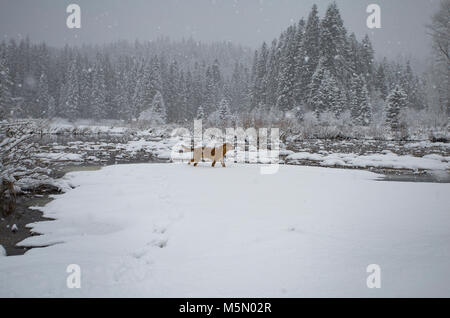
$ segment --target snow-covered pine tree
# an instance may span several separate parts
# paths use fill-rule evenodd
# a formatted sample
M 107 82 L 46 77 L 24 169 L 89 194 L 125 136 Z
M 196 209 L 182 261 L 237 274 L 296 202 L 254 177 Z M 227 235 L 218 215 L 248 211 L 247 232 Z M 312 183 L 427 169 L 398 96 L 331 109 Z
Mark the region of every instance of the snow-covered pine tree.
M 277 103 L 277 109 L 283 112 L 289 111 L 294 107 L 295 103 L 294 99 L 295 71 L 295 62 L 296 48 L 295 41 L 296 33 L 297 29 L 295 25 L 289 27 L 286 32 L 286 36 L 281 58 L 280 63 L 280 71 L 278 80 Z
M 370 124 L 372 119 L 372 113 L 370 103 L 369 96 L 363 73 L 358 76 L 354 76 L 351 83 L 350 100 L 350 105 L 352 120 L 355 125 L 362 126 L 366 126 Z
M 265 106 L 267 111 L 271 107 L 276 104 L 277 93 L 278 87 L 279 67 L 279 63 L 281 56 L 281 44 L 282 38 L 279 42 L 275 39 L 272 43 L 268 59 L 267 73 L 265 82 L 267 83 L 266 105 Z
M 407 96 L 403 89 L 398 85 L 390 92 L 387 98 L 386 119 L 386 124 L 391 127 L 392 130 L 397 130 L 399 127 L 399 117 L 401 110 L 405 108 L 407 104 Z
M 55 117 L 56 115 L 56 101 L 54 97 L 52 96 L 50 96 L 46 113 L 46 118 L 51 119 Z
M 351 33 L 348 38 L 347 40 L 347 44 L 348 64 L 353 74 L 359 74 L 363 73 L 361 62 L 360 53 L 360 45 L 354 33 Z
M 337 82 L 331 73 L 327 69 L 323 74 L 323 78 L 320 84 L 319 88 L 315 94 L 312 99 L 312 105 L 314 108 L 314 112 L 317 118 L 320 119 L 321 115 L 326 112 L 337 112 L 339 108 L 340 98 L 340 93 L 338 87 Z
M 91 96 L 90 100 L 91 104 L 91 110 L 93 117 L 98 120 L 101 119 L 105 119 L 107 116 L 107 94 L 106 87 L 103 70 L 100 65 L 96 64 L 93 69 L 92 82 Z
M 10 77 L 9 70 L 6 63 L 6 59 L 0 58 L 0 120 L 5 118 L 9 114 L 13 107 L 12 102 L 11 88 L 12 84 Z
M 318 13 L 317 5 L 313 5 L 311 12 L 309 16 L 306 24 L 304 37 L 302 46 L 304 51 L 304 63 L 301 71 L 300 71 L 302 78 L 301 82 L 305 84 L 305 90 L 304 95 L 306 99 L 310 96 L 309 85 L 316 70 L 319 63 L 320 57 L 320 19 Z
M 89 118 L 92 114 L 90 109 L 91 105 L 90 98 L 91 98 L 92 76 L 92 68 L 86 66 L 81 70 L 80 79 L 80 101 L 79 105 L 80 111 L 79 111 L 81 118 Z
M 185 92 L 187 111 L 185 120 L 189 121 L 195 118 L 196 113 L 195 100 L 195 96 L 194 87 L 195 87 L 192 73 L 190 69 L 188 69 L 186 74 L 185 83 L 185 88 L 186 92 Z
M 140 121 L 147 122 L 153 125 L 161 125 L 167 123 L 167 113 L 165 104 L 161 92 L 157 91 L 150 107 L 140 113 L 139 118 Z
M 305 53 L 303 47 L 304 43 L 305 27 L 305 22 L 303 18 L 298 22 L 297 30 L 295 38 L 294 59 L 294 100 L 297 105 L 303 104 L 305 97 L 306 88 L 308 83 L 304 83 L 302 73 L 304 71 L 305 59 Z
M 231 113 L 230 109 L 229 102 L 226 98 L 223 98 L 220 102 L 218 109 L 218 117 L 220 121 L 220 125 L 223 127 L 227 127 L 230 123 L 231 119 Z
M 188 90 L 187 83 L 184 72 L 182 70 L 181 72 L 179 82 L 179 89 L 178 111 L 179 113 L 178 118 L 178 122 L 186 122 L 189 116 L 188 94 Z
M 62 103 L 60 106 L 60 114 L 64 117 L 72 121 L 78 117 L 79 113 L 79 81 L 78 76 L 77 65 L 76 60 L 72 60 L 68 69 L 67 79 L 65 85 L 63 92 L 62 99 L 61 98 Z
M 48 82 L 47 77 L 45 73 L 43 73 L 40 77 L 38 87 L 38 93 L 36 103 L 37 107 L 35 115 L 37 118 L 41 118 L 48 117 L 47 113 L 49 110 L 49 106 L 50 96 L 48 90 Z
M 310 83 L 308 86 L 309 95 L 308 98 L 308 104 L 310 109 L 314 111 L 315 111 L 317 105 L 317 101 L 315 100 L 316 96 L 321 84 L 324 77 L 325 69 L 323 63 L 323 59 L 321 59 L 318 64 L 316 69 L 313 75 Z
M 376 72 L 374 82 L 375 89 L 379 92 L 382 99 L 386 100 L 388 93 L 388 87 L 385 70 L 386 66 L 386 62 L 384 61 L 385 62 L 379 64 L 377 69 Z
M 129 83 L 129 74 L 123 70 L 123 74 L 119 74 L 120 78 L 122 79 L 118 81 L 118 86 L 116 92 L 115 102 L 117 106 L 118 110 L 118 118 L 128 121 L 130 121 L 133 115 L 132 110 L 132 105 L 129 93 L 128 87 Z
M 143 61 L 135 62 L 135 66 L 133 75 L 133 79 L 135 84 L 132 97 L 133 111 L 133 117 L 138 118 L 143 110 L 149 107 L 151 101 L 144 101 L 144 94 L 146 90 L 147 76 L 146 72 L 144 70 L 145 65 Z
M 163 90 L 163 85 L 161 75 L 161 71 L 159 62 L 157 56 L 155 56 L 151 59 L 150 63 L 151 69 L 150 83 L 148 89 L 150 90 L 149 95 L 150 96 L 154 97 L 155 96 L 157 91 L 162 92 Z
M 218 102 L 218 90 L 217 83 L 215 83 L 212 73 L 211 67 L 206 68 L 205 83 L 204 90 L 203 97 L 204 95 L 203 102 L 203 107 L 205 111 L 205 113 L 209 114 L 209 113 L 213 112 Z
M 153 99 L 151 107 L 154 116 L 155 116 L 153 120 L 157 121 L 161 124 L 165 124 L 167 121 L 167 111 L 162 94 L 158 91 L 157 91 Z
M 424 101 L 421 93 L 419 81 L 418 77 L 414 75 L 409 59 L 406 63 L 403 86 L 408 97 L 407 100 L 407 104 L 409 108 L 419 109 L 423 109 L 424 105 Z
M 332 74 L 335 78 L 342 79 L 348 71 L 344 67 L 346 55 L 347 55 L 346 30 L 344 26 L 343 21 L 336 3 L 334 2 L 328 6 L 325 16 L 321 22 L 320 35 L 320 51 L 324 59 L 324 65 Z
M 369 91 L 371 90 L 374 84 L 373 82 L 374 74 L 374 51 L 370 39 L 366 34 L 361 43 L 360 50 L 360 58 L 362 69 L 359 74 L 363 74 Z
M 255 73 L 254 78 L 254 84 L 253 88 L 254 92 L 252 102 L 252 108 L 261 103 L 265 104 L 267 97 L 267 65 L 268 61 L 269 53 L 266 42 L 263 42 L 259 54 L 257 54 L 258 59 L 256 65 Z
M 178 62 L 174 60 L 170 65 L 169 70 L 165 84 L 164 96 L 166 96 L 167 118 L 170 122 L 176 122 L 182 117 L 180 113 L 178 108 L 180 100 L 180 72 Z
M 252 108 L 256 106 L 258 98 L 259 98 L 256 93 L 257 91 L 255 83 L 256 83 L 257 71 L 258 62 L 259 54 L 258 50 L 255 50 L 252 62 L 252 64 L 250 76 L 250 82 L 251 88 L 249 93 L 250 97 L 250 107 Z
M 246 70 L 243 64 L 236 62 L 233 72 L 230 90 L 231 98 L 231 107 L 234 112 L 242 111 L 244 110 L 244 106 L 247 102 L 248 93 L 248 85 L 246 77 L 247 77 Z

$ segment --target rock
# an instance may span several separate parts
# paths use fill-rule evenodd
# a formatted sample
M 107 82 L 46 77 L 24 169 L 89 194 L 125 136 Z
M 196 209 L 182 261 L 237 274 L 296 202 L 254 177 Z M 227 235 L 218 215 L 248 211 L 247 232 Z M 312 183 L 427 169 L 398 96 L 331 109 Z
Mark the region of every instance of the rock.
M 18 228 L 16 224 L 14 224 L 13 226 L 12 224 L 11 230 L 14 234 L 15 233 L 18 231 Z

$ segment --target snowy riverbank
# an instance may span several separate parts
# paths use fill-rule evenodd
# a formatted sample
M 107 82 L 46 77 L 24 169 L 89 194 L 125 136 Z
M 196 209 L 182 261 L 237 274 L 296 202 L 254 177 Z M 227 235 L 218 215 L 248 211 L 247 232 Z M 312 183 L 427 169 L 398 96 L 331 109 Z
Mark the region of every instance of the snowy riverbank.
M 147 296 L 156 297 L 249 296 L 253 297 L 330 296 L 407 296 L 450 296 L 450 287 L 445 279 L 450 263 L 450 241 L 447 230 L 450 226 L 448 184 L 376 182 L 378 175 L 363 171 L 290 166 L 282 166 L 276 175 L 262 176 L 254 165 L 230 165 L 227 169 L 168 164 L 111 166 L 98 171 L 70 173 L 64 178 L 76 188 L 58 196 L 42 209 L 45 216 L 58 219 L 51 222 L 41 222 L 33 225 L 33 230 L 45 234 L 24 240 L 23 245 L 53 245 L 47 248 L 30 250 L 23 256 L 0 258 L 0 297 L 51 296 Z M 366 267 L 373 263 L 381 265 L 383 288 L 369 291 L 366 286 Z M 82 269 L 82 289 L 75 290 L 66 288 L 66 266 L 77 263 Z

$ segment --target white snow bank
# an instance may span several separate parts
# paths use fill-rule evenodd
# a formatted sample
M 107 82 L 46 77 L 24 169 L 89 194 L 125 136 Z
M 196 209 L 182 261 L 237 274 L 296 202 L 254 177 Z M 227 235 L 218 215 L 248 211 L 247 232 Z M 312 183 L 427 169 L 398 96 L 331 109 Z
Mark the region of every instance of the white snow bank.
M 286 157 L 286 162 L 291 163 L 298 163 L 298 161 L 303 160 L 317 161 L 323 166 L 331 167 L 333 166 L 350 167 L 365 168 L 369 167 L 382 168 L 405 169 L 416 170 L 420 169 L 429 170 L 446 170 L 450 169 L 450 157 L 446 157 L 439 155 L 429 155 L 422 157 L 417 157 L 406 155 L 401 156 L 385 150 L 383 154 L 377 154 L 363 155 L 359 156 L 355 154 L 336 153 L 328 154 L 322 154 L 303 152 L 292 154 Z
M 99 171 L 69 173 L 66 181 L 78 187 L 60 196 L 43 208 L 45 215 L 58 220 L 33 224 L 33 230 L 45 235 L 28 238 L 21 245 L 56 245 L 31 250 L 24 256 L 2 258 L 0 262 L 0 297 L 87 297 L 91 296 L 204 297 L 295 297 L 309 296 L 372 297 L 450 296 L 450 286 L 446 279 L 450 265 L 450 243 L 449 184 L 376 182 L 377 175 L 366 171 L 331 169 L 291 166 L 281 166 L 276 175 L 260 175 L 258 165 L 230 165 L 226 168 L 210 168 L 208 163 L 195 168 L 184 164 L 112 165 Z M 381 265 L 382 288 L 374 291 L 366 287 L 366 269 L 369 264 Z M 81 289 L 68 289 L 66 268 L 70 263 L 81 266 Z
M 2 245 L 0 245 L 0 257 L 2 257 L 6 256 L 6 250 L 4 249 Z

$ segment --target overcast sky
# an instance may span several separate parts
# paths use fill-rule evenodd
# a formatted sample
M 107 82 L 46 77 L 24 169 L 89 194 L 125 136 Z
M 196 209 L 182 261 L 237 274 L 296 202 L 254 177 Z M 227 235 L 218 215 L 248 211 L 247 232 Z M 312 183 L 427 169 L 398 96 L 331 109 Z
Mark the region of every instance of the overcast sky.
M 208 42 L 225 40 L 255 48 L 265 41 L 270 41 L 290 24 L 297 21 L 302 16 L 306 18 L 313 3 L 317 3 L 322 17 L 330 0 L 71 0 L 0 0 L 0 34 L 4 39 L 29 36 L 32 41 L 45 41 L 54 47 L 66 44 L 103 43 L 121 39 L 134 40 L 150 40 L 162 35 L 175 39 L 192 37 L 197 40 Z M 429 21 L 432 14 L 439 6 L 439 0 L 337 0 L 347 28 L 361 37 L 367 32 L 371 37 L 378 54 L 392 58 L 402 54 L 421 59 L 429 54 L 429 41 L 424 27 Z M 66 26 L 66 6 L 71 3 L 79 4 L 82 11 L 82 30 L 69 30 Z M 382 11 L 382 28 L 374 31 L 367 28 L 366 23 L 367 15 L 366 8 L 369 3 L 379 4 Z

